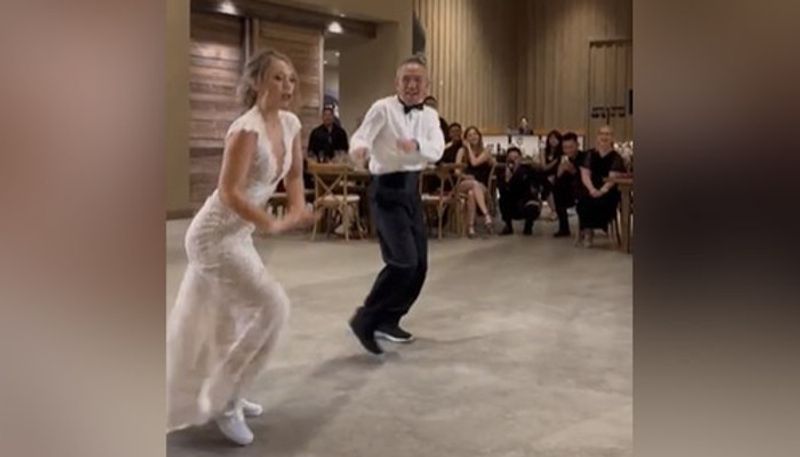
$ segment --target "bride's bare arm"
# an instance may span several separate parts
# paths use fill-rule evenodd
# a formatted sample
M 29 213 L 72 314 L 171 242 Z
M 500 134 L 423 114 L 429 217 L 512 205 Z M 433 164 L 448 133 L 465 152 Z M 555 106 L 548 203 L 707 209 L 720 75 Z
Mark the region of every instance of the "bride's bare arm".
M 274 225 L 278 226 L 277 230 L 281 231 L 307 227 L 313 224 L 315 220 L 315 214 L 306 208 L 303 178 L 303 156 L 301 145 L 300 134 L 298 133 L 293 140 L 292 153 L 292 164 L 290 169 L 284 179 L 284 185 L 287 192 L 288 206 L 288 210 L 285 216 Z
M 284 184 L 287 192 L 288 204 L 288 210 L 291 212 L 299 211 L 305 209 L 305 199 L 303 177 L 303 156 L 301 147 L 300 134 L 298 133 L 293 140 L 292 163 L 291 167 L 284 179 Z
M 250 203 L 244 196 L 244 188 L 251 164 L 257 148 L 257 132 L 239 131 L 232 134 L 226 142 L 218 184 L 218 190 L 221 201 L 235 212 L 243 219 L 253 223 L 261 230 L 269 232 L 275 221 L 267 212 Z

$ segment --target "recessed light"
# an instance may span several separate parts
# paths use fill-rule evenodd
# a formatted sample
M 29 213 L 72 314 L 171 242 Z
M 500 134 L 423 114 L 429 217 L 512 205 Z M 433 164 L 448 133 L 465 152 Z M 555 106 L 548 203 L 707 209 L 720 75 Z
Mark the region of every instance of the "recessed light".
M 332 33 L 340 34 L 343 33 L 343 29 L 340 23 L 336 21 L 332 21 L 328 26 L 327 30 Z
M 220 12 L 228 14 L 235 15 L 238 13 L 238 10 L 234 4 L 229 0 L 225 0 L 220 4 L 219 9 Z

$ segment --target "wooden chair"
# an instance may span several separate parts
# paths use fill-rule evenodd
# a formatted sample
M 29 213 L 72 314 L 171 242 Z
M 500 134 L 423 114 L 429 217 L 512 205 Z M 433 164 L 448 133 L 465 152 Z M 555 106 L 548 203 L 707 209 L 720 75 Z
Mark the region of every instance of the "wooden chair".
M 267 204 L 267 212 L 271 214 L 276 217 L 281 217 L 285 213 L 288 202 L 288 197 L 286 192 L 275 192 L 270 198 Z
M 427 169 L 421 174 L 420 185 L 420 193 L 426 216 L 430 209 L 435 210 L 437 225 L 437 233 L 438 239 L 443 239 L 443 222 L 445 214 L 454 201 L 456 177 L 454 171 L 461 165 L 451 164 L 442 164 L 431 169 Z M 436 185 L 432 192 L 427 192 L 423 185 L 425 181 L 425 176 L 435 176 L 437 179 Z M 450 186 L 450 190 L 446 192 L 445 187 L 446 184 Z
M 350 240 L 351 213 L 355 218 L 356 226 L 360 237 L 364 238 L 364 231 L 361 223 L 359 211 L 360 196 L 349 193 L 350 186 L 348 176 L 351 171 L 350 166 L 345 164 L 331 164 L 309 163 L 309 171 L 314 179 L 314 189 L 315 193 L 314 204 L 315 210 L 322 210 L 327 216 L 327 232 L 330 233 L 334 216 L 339 216 L 345 229 L 345 239 Z M 317 221 L 313 227 L 312 240 L 314 240 L 321 221 Z
M 622 216 L 621 212 L 618 206 L 614 217 L 608 222 L 607 233 L 609 240 L 614 247 L 618 248 L 622 246 L 621 231 L 621 225 L 620 221 Z M 576 246 L 580 245 L 581 241 L 581 231 L 579 227 L 575 232 L 573 239 Z
M 486 201 L 488 210 L 493 219 L 496 219 L 499 205 L 498 201 L 499 197 L 498 195 L 497 174 L 498 170 L 501 165 L 495 161 L 492 166 L 492 169 L 490 173 L 488 183 L 486 183 L 488 195 Z
M 454 229 L 461 237 L 466 236 L 468 224 L 466 220 L 467 208 L 467 196 L 461 193 L 454 193 L 456 201 L 453 206 L 453 216 L 452 220 L 455 225 Z M 499 166 L 496 161 L 492 167 L 488 182 L 483 183 L 486 187 L 486 203 L 489 214 L 495 220 L 499 206 L 497 200 L 497 178 L 496 173 Z M 455 177 L 454 190 L 463 181 L 463 175 L 459 174 Z M 461 169 L 465 168 L 463 164 L 457 164 L 454 169 Z

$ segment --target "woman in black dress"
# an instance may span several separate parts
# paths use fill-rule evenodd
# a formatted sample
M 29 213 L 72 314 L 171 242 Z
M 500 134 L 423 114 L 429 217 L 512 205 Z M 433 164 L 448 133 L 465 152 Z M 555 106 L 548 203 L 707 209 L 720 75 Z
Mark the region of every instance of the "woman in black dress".
M 539 178 L 542 187 L 541 200 L 546 200 L 551 211 L 549 219 L 555 220 L 555 203 L 552 191 L 554 186 L 557 172 L 563 156 L 562 136 L 558 130 L 552 130 L 547 136 L 545 149 L 540 154 L 541 171 Z
M 615 218 L 620 196 L 615 184 L 604 181 L 605 179 L 625 172 L 624 162 L 620 154 L 613 149 L 613 132 L 610 126 L 604 126 L 599 129 L 595 148 L 587 151 L 585 161 L 580 167 L 581 179 L 583 184 L 578 201 L 577 210 L 579 216 L 580 234 L 578 242 L 589 248 L 592 244 L 594 229 L 608 230 L 608 224 Z
M 467 197 L 467 212 L 468 236 L 472 238 L 475 234 L 474 226 L 476 217 L 476 205 L 484 215 L 484 224 L 488 232 L 492 232 L 493 224 L 487 205 L 489 180 L 495 163 L 495 159 L 484 146 L 481 132 L 475 126 L 470 126 L 465 130 L 463 145 L 459 150 L 456 159 L 456 163 L 464 163 L 465 167 L 457 191 Z

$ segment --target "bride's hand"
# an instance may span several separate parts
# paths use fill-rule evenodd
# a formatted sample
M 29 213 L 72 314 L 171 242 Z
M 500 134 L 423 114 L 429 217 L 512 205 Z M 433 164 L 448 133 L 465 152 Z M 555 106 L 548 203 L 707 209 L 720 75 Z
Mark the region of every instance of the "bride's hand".
M 289 219 L 290 228 L 296 228 L 303 229 L 311 227 L 321 216 L 320 212 L 311 211 L 304 207 L 302 210 L 290 212 L 287 216 Z
M 273 223 L 268 231 L 269 234 L 274 235 L 283 233 L 292 230 L 306 228 L 311 226 L 320 218 L 320 213 L 316 213 L 304 208 L 302 209 L 289 212 L 282 218 L 274 222 Z

